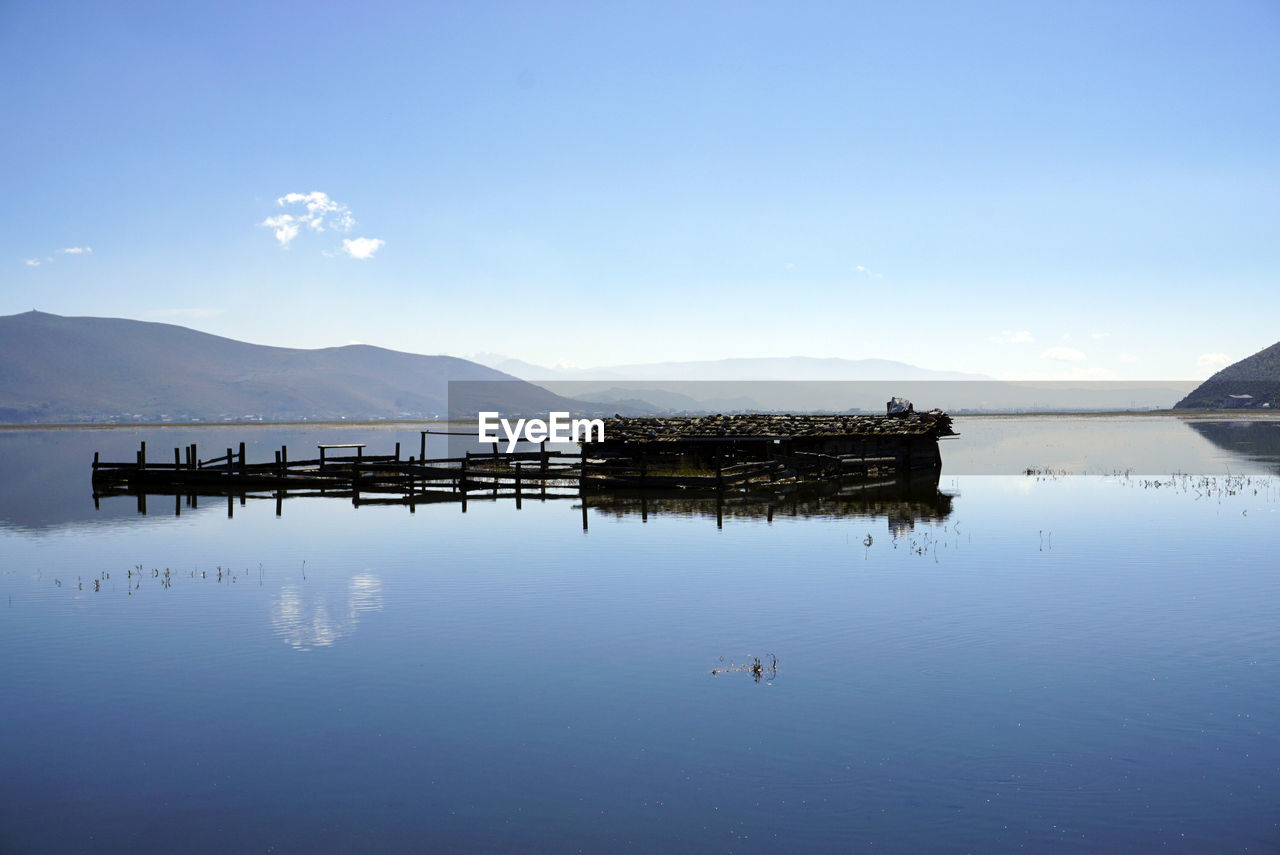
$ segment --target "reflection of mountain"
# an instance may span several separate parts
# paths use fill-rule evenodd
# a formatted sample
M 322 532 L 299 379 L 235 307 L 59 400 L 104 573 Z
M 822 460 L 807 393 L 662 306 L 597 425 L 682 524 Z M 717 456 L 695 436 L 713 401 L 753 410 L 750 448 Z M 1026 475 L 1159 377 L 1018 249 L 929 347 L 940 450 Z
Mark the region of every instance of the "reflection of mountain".
M 1185 423 L 1197 433 L 1218 447 L 1234 455 L 1263 464 L 1272 471 L 1280 472 L 1280 420 L 1259 419 L 1246 421 L 1198 421 L 1190 420 Z
M 339 640 L 354 633 L 362 613 L 382 610 L 383 604 L 381 582 L 376 576 L 366 573 L 350 578 L 346 591 L 337 595 L 297 585 L 285 585 L 272 609 L 272 622 L 275 633 L 288 645 L 299 650 L 330 646 Z
M 896 535 L 912 529 L 916 522 L 934 522 L 944 520 L 951 514 L 953 496 L 939 491 L 937 473 L 929 473 L 907 480 L 887 481 L 871 484 L 828 484 L 784 497 L 726 493 L 719 499 L 712 493 L 692 495 L 687 491 L 675 493 L 659 493 L 652 491 L 588 495 L 583 498 L 584 507 L 597 513 L 614 517 L 661 515 L 771 520 L 785 517 L 886 519 L 890 530 Z

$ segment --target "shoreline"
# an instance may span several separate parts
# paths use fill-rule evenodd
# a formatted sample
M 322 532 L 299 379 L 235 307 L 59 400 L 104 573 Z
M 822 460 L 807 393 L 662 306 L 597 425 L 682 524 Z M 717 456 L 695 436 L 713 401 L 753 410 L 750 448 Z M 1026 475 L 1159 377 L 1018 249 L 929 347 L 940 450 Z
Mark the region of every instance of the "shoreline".
M 451 420 L 442 418 L 417 420 L 349 420 L 271 421 L 181 422 L 143 422 L 127 424 L 74 423 L 0 424 L 0 432 L 52 430 L 106 430 L 228 428 L 330 428 L 349 427 L 363 429 L 404 429 L 422 425 L 448 424 Z M 954 419 L 984 418 L 989 419 L 1053 418 L 1174 418 L 1190 421 L 1280 421 L 1280 410 L 1243 409 L 1239 410 L 1104 410 L 947 413 Z

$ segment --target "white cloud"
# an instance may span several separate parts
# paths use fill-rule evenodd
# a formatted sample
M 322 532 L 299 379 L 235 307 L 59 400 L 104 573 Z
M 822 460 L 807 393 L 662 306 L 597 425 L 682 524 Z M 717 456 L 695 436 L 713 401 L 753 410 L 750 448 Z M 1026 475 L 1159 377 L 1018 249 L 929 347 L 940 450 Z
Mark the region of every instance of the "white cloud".
M 305 194 L 299 193 L 290 193 L 277 199 L 277 205 L 281 207 L 300 203 L 305 205 L 307 214 L 298 218 L 315 231 L 324 231 L 327 225 L 347 231 L 354 226 L 355 221 L 347 206 L 329 198 L 327 194 L 318 191 Z
M 1121 362 L 1130 363 L 1140 361 L 1141 357 L 1136 355 L 1125 352 L 1123 352 L 1118 355 Z
M 287 248 L 289 243 L 299 234 L 299 226 L 293 215 L 283 214 L 276 217 L 270 217 L 264 220 L 261 225 L 275 230 L 275 235 L 282 247 Z
M 1086 359 L 1085 354 L 1080 351 L 1073 348 L 1059 346 L 1050 348 L 1041 354 L 1041 358 L 1057 361 L 1068 362 L 1080 362 Z
M 39 259 L 35 258 L 29 258 L 24 261 L 25 266 L 34 267 L 40 266 L 41 263 Z
M 858 265 L 854 268 L 856 273 L 857 272 L 867 276 L 873 279 L 882 279 L 884 274 L 873 271 L 862 265 Z
M 1025 330 L 1013 331 L 1006 330 L 1001 332 L 998 336 L 991 336 L 990 341 L 997 343 L 1007 344 L 1016 343 L 1034 343 L 1035 339 L 1030 332 Z
M 313 191 L 308 193 L 288 193 L 276 199 L 277 206 L 283 208 L 289 207 L 291 211 L 265 218 L 259 225 L 272 229 L 282 248 L 287 248 L 297 238 L 304 228 L 314 232 L 338 231 L 349 232 L 357 222 L 346 205 L 337 201 L 320 191 Z M 365 259 L 371 257 L 384 242 L 380 239 L 358 238 L 353 241 L 343 240 L 343 250 L 354 258 Z M 322 249 L 322 254 L 331 257 L 334 253 Z
M 77 255 L 88 254 L 92 253 L 92 247 L 84 247 L 74 246 L 72 247 L 65 248 L 57 250 L 59 253 Z
M 1110 333 L 1104 332 L 1094 332 L 1096 333 L 1091 333 L 1090 338 L 1094 340 L 1101 340 L 1110 337 Z
M 1214 373 L 1230 364 L 1230 359 L 1225 353 L 1206 353 L 1200 355 L 1197 359 L 1197 366 L 1200 371 L 1209 374 Z
M 381 239 L 360 237 L 360 238 L 343 240 L 343 249 L 352 259 L 366 260 L 372 257 L 386 242 Z

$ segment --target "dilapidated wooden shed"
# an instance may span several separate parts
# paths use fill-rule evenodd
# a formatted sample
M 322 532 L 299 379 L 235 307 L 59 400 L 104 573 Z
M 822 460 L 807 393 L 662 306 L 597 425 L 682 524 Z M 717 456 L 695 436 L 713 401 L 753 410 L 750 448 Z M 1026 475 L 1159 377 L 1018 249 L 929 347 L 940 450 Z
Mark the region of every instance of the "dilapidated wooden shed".
M 901 471 L 941 469 L 938 439 L 954 434 L 950 417 L 940 410 L 889 415 L 809 415 L 755 414 L 678 417 L 616 417 L 605 420 L 604 440 L 591 443 L 584 449 L 592 459 L 616 464 L 682 465 L 688 467 L 710 469 L 749 462 L 782 461 L 803 470 L 882 469 Z

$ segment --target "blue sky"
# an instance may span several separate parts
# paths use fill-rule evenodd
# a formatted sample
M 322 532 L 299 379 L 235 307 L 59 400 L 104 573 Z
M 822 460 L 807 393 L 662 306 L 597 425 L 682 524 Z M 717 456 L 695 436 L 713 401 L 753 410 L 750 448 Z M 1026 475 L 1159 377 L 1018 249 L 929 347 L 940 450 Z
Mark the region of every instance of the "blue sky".
M 1280 6 L 1275 3 L 747 3 L 113 4 L 2 1 L 0 5 L 0 193 L 0 315 L 30 310 L 166 321 L 253 342 L 315 348 L 358 341 L 422 353 L 501 353 L 534 362 L 584 365 L 747 356 L 877 357 L 1006 377 L 1189 378 L 1280 340 Z

